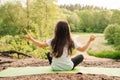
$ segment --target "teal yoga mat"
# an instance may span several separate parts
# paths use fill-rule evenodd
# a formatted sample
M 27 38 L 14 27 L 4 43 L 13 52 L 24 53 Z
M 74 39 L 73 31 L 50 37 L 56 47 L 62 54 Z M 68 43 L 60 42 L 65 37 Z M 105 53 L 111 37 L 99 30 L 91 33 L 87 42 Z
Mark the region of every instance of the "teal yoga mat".
M 110 76 L 116 76 L 120 77 L 120 68 L 109 68 L 95 67 L 84 67 L 80 66 L 75 68 L 74 70 L 70 71 L 53 71 L 50 66 L 43 66 L 35 67 L 31 67 L 27 66 L 29 67 L 21 67 L 13 68 L 11 67 L 4 70 L 0 72 L 0 77 L 11 77 L 16 76 L 31 75 L 39 74 L 52 73 L 79 73 L 80 72 L 84 74 L 102 74 Z

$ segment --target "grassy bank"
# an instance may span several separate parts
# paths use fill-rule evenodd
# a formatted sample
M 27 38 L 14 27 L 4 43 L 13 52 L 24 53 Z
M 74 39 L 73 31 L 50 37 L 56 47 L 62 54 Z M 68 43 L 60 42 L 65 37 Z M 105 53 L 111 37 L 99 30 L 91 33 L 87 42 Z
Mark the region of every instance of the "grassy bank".
M 100 34 L 96 33 L 98 34 L 93 33 L 95 35 L 96 37 L 96 38 L 91 44 L 89 47 L 87 52 L 89 53 L 87 54 L 94 56 L 104 58 L 119 59 L 120 59 L 120 51 L 118 51 L 114 50 L 113 46 L 112 45 L 108 45 L 106 40 L 105 39 L 104 34 Z M 74 34 L 78 36 L 77 39 L 77 41 L 81 43 L 81 44 L 85 44 L 85 43 L 89 38 L 89 37 L 92 33 L 88 33 L 89 34 L 85 33 L 85 34 L 80 33 L 76 33 L 78 34 Z

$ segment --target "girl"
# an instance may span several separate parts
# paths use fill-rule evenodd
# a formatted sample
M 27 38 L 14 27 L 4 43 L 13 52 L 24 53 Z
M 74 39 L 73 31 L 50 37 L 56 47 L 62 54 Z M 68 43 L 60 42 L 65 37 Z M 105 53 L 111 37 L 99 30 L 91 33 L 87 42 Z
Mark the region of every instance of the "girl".
M 77 49 L 77 50 L 82 52 L 86 50 L 91 42 L 92 41 L 96 38 L 95 37 L 94 35 L 91 35 L 88 41 L 84 46 L 80 46 L 77 42 L 72 39 L 70 33 L 70 28 L 67 22 L 63 21 L 59 21 L 56 26 L 55 29 L 54 36 L 53 38 L 48 40 L 45 42 L 40 42 L 32 38 L 29 34 L 25 35 L 25 39 L 26 38 L 31 41 L 36 45 L 40 47 L 46 47 L 50 46 L 51 48 L 51 52 L 47 54 L 47 55 L 49 62 L 50 63 L 53 70 L 71 70 L 75 68 L 79 63 L 83 61 L 83 59 L 84 59 L 82 55 L 80 54 L 72 58 L 70 58 L 71 53 L 72 55 L 72 51 L 73 49 Z

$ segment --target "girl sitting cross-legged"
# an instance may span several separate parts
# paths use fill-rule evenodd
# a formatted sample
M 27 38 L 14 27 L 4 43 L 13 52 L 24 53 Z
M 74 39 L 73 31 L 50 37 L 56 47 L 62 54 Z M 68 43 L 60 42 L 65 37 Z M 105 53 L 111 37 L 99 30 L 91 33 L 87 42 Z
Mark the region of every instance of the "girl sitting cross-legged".
M 86 43 L 86 44 L 82 46 L 78 44 L 75 40 L 72 39 L 69 25 L 68 24 L 66 21 L 59 21 L 56 26 L 55 29 L 54 33 L 54 37 L 50 39 L 45 42 L 40 42 L 36 40 L 28 34 L 25 35 L 25 38 L 31 41 L 36 45 L 40 47 L 46 47 L 50 46 L 51 48 L 51 52 L 47 54 L 47 55 L 49 62 L 50 63 L 53 70 L 71 70 L 75 68 L 78 64 L 82 62 L 84 58 L 83 55 L 80 54 L 75 56 L 76 57 L 71 58 L 72 53 L 73 49 L 75 49 L 82 52 L 86 50 L 90 44 L 95 38 L 94 34 L 93 36 L 92 34 L 89 39 Z

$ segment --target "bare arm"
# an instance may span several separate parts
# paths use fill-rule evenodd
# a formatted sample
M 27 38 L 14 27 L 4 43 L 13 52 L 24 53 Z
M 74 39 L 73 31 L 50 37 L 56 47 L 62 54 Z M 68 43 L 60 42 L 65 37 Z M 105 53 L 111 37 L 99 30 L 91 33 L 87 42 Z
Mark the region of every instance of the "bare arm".
M 88 48 L 90 44 L 95 38 L 94 34 L 93 36 L 92 34 L 86 44 L 81 47 L 78 47 L 77 50 L 83 52 Z
M 43 47 L 47 47 L 48 46 L 46 42 L 40 42 L 36 40 L 28 34 L 27 35 L 26 33 L 25 38 L 33 42 L 36 46 Z

